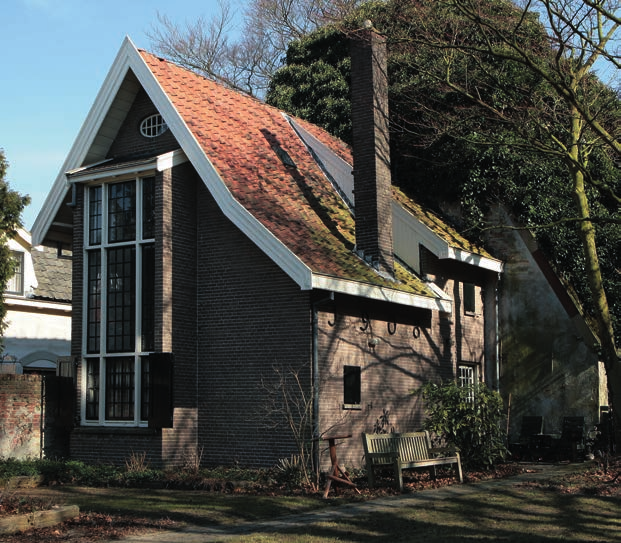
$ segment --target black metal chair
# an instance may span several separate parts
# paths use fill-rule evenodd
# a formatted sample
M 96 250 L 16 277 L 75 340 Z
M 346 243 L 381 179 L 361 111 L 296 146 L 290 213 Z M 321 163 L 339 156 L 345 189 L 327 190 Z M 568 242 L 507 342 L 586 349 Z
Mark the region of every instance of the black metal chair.
M 585 418 L 582 416 L 566 416 L 563 421 L 562 433 L 558 445 L 558 460 L 584 461 L 585 457 Z
M 520 434 L 517 441 L 511 444 L 510 448 L 511 452 L 515 459 L 520 460 L 533 460 L 535 440 L 534 435 L 542 434 L 544 421 L 543 416 L 523 416 L 522 419 Z

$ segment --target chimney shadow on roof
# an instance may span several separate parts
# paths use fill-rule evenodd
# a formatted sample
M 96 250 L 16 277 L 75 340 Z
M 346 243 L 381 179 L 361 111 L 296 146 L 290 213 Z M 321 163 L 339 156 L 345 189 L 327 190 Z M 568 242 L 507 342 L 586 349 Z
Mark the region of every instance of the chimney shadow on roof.
M 345 238 L 328 212 L 325 205 L 316 195 L 311 186 L 309 186 L 305 177 L 298 169 L 296 164 L 282 146 L 277 136 L 272 132 L 267 129 L 263 128 L 261 132 L 270 146 L 274 151 L 286 167 L 289 173 L 295 182 L 313 211 L 315 212 L 324 225 L 348 250 L 353 251 L 354 247 L 354 243 Z M 330 182 L 326 179 L 327 184 L 334 190 Z M 340 196 L 334 196 L 340 199 Z M 343 208 L 345 211 L 345 204 Z

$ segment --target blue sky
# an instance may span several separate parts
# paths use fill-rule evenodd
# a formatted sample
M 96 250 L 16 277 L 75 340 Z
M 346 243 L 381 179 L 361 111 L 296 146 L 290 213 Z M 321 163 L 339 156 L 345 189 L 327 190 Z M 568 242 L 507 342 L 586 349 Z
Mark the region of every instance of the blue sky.
M 151 44 L 146 34 L 156 25 L 158 12 L 181 24 L 201 16 L 207 17 L 219 9 L 217 0 L 5 0 L 2 4 L 1 15 L 0 48 L 2 55 L 0 82 L 0 144 L 9 163 L 7 178 L 12 189 L 31 196 L 32 201 L 23 214 L 24 227 L 30 229 L 57 175 L 126 35 L 130 37 L 137 47 L 151 49 Z

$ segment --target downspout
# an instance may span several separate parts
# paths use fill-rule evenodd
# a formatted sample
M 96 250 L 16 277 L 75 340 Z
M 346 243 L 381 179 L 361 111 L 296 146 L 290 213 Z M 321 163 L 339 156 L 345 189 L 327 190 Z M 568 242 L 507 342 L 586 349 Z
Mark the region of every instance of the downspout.
M 319 453 L 320 449 L 319 444 L 320 435 L 319 430 L 319 356 L 318 333 L 319 329 L 318 322 L 318 306 L 328 302 L 334 301 L 334 293 L 330 292 L 327 296 L 316 301 L 312 302 L 312 380 L 313 402 L 313 418 L 312 453 L 317 481 L 319 480 L 319 474 L 320 462 Z
M 500 391 L 500 341 L 499 318 L 499 296 L 501 276 L 500 271 L 497 275 L 497 281 L 495 287 L 495 366 L 496 364 L 495 372 L 496 376 L 495 391 L 499 393 Z

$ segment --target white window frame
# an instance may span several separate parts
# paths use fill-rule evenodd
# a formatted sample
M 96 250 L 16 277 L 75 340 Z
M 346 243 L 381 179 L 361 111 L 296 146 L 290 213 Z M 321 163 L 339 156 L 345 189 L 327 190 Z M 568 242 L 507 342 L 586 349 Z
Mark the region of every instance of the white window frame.
M 7 283 L 5 293 L 14 296 L 24 296 L 25 290 L 25 272 L 24 268 L 25 264 L 25 256 L 24 252 L 11 250 L 11 258 L 18 262 L 18 268 L 16 272 L 12 274 Z
M 82 357 L 80 416 L 82 426 L 148 427 L 148 420 L 141 420 L 142 360 L 149 352 L 141 350 L 142 344 L 142 296 L 141 282 L 142 272 L 142 246 L 155 243 L 155 238 L 142 239 L 143 223 L 143 179 L 155 177 L 155 170 L 112 180 L 99 178 L 96 182 L 86 183 L 84 192 L 83 257 L 83 304 L 81 349 Z M 107 249 L 117 248 L 131 246 L 136 247 L 135 266 L 135 314 L 134 351 L 108 353 L 106 344 L 107 306 L 107 288 L 101 288 L 99 328 L 99 353 L 87 353 L 88 333 L 88 252 L 98 250 L 102 252 L 100 277 L 107 277 Z M 133 410 L 133 420 L 106 420 L 106 360 L 115 357 L 134 357 Z M 135 239 L 131 241 L 108 243 L 108 187 L 114 183 L 128 182 L 133 180 L 136 184 L 135 190 L 136 212 Z M 90 188 L 102 186 L 102 209 L 101 244 L 90 245 L 89 233 Z M 99 360 L 98 419 L 94 420 L 86 420 L 87 388 L 87 363 L 93 360 Z
M 150 115 L 142 120 L 140 124 L 140 132 L 142 136 L 150 139 L 155 138 L 161 135 L 167 131 L 168 127 L 161 114 L 157 113 L 156 114 Z
M 479 305 L 477 302 L 477 288 L 476 284 L 472 283 L 462 283 L 462 289 L 463 311 L 464 315 L 469 316 L 474 316 L 479 314 Z M 466 308 L 466 291 L 471 290 L 473 308 Z
M 463 388 L 468 387 L 474 387 L 477 382 L 477 370 L 476 366 L 469 364 L 459 364 L 457 370 L 458 368 L 458 382 L 459 386 Z M 468 397 L 469 402 L 474 402 L 474 392 L 473 388 L 472 388 Z

